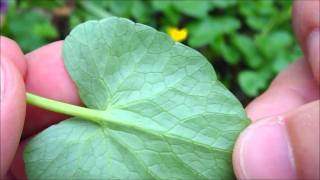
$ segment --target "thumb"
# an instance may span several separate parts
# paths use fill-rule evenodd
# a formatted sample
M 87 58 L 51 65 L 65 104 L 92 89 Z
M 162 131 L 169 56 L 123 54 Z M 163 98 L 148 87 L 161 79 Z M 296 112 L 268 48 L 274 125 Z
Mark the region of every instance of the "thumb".
M 295 179 L 299 178 L 308 179 L 319 179 L 319 107 L 320 101 L 318 100 L 300 107 L 283 115 L 269 118 L 258 121 L 249 126 L 240 136 L 235 147 L 233 157 L 234 167 L 236 174 L 239 179 Z
M 0 101 L 1 109 L 0 113 L 1 115 L 0 124 L 1 122 L 0 131 L 0 140 L 1 144 L 0 149 L 0 180 L 5 176 L 8 169 L 14 156 L 19 143 L 23 126 L 25 115 L 26 106 L 25 101 L 25 89 L 22 77 L 18 69 L 14 66 L 12 62 L 5 57 L 1 56 L 0 64 L 1 63 L 0 69 L 1 84 L 1 97 Z

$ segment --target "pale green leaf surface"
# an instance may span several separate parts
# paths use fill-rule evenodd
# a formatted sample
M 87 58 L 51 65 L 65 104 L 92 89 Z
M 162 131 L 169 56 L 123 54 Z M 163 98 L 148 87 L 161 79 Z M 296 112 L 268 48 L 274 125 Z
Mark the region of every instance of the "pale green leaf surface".
M 90 21 L 76 27 L 65 40 L 63 49 L 66 68 L 77 86 L 82 100 L 87 107 L 104 113 L 98 118 L 101 123 L 96 124 L 76 118 L 72 118 L 49 128 L 33 139 L 26 148 L 24 157 L 26 165 L 27 174 L 30 179 L 47 179 L 51 178 L 78 179 L 228 179 L 234 178 L 232 166 L 232 149 L 235 141 L 241 130 L 247 126 L 248 120 L 240 103 L 217 79 L 213 68 L 201 54 L 194 50 L 179 43 L 173 42 L 167 35 L 145 25 L 137 24 L 123 18 L 109 18 L 99 21 Z

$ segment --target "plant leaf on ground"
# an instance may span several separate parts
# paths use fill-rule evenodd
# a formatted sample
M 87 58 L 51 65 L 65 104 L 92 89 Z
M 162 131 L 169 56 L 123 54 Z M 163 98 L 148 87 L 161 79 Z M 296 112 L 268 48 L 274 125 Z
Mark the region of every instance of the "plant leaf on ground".
M 194 23 L 191 23 L 188 28 L 190 30 L 191 36 L 188 42 L 191 46 L 196 47 L 203 46 L 215 42 L 213 41 L 217 36 L 221 36 L 225 34 L 229 34 L 235 32 L 239 27 L 240 29 L 240 22 L 236 19 L 232 17 L 224 16 L 226 17 L 216 18 L 208 18 L 202 21 L 198 21 Z
M 249 96 L 254 96 L 258 95 L 259 91 L 267 86 L 267 78 L 264 77 L 263 74 L 253 71 L 246 70 L 239 73 L 238 80 L 239 84 Z

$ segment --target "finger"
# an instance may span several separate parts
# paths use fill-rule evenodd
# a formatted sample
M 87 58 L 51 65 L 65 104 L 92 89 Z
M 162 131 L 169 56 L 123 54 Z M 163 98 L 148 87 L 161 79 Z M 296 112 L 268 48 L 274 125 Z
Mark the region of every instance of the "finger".
M 27 180 L 26 176 L 24 163 L 23 158 L 23 154 L 25 147 L 30 140 L 32 139 L 30 138 L 28 138 L 20 143 L 19 147 L 13 161 L 12 162 L 10 169 L 10 173 L 18 180 Z
M 308 104 L 296 111 L 287 115 L 287 119 L 286 124 L 290 142 L 293 150 L 293 154 L 298 177 L 305 179 L 320 179 L 319 172 L 320 167 L 319 166 L 319 135 L 319 126 L 320 122 L 319 117 L 320 101 L 318 101 Z
M 247 106 L 246 110 L 248 115 L 253 121 L 275 115 L 282 114 L 298 107 L 309 102 L 319 99 L 319 89 L 316 84 L 315 80 L 310 72 L 310 68 L 307 63 L 304 59 L 300 59 L 282 72 L 274 79 L 271 85 L 262 95 L 257 98 Z
M 26 106 L 25 101 L 25 89 L 22 77 L 16 67 L 5 57 L 1 56 L 0 66 L 1 70 L 1 105 L 1 109 L 0 113 L 1 115 L 0 138 L 1 142 L 0 153 L 0 178 L 4 177 L 12 160 L 14 156 L 19 143 L 23 126 L 25 115 Z
M 7 174 L 5 178 L 3 179 L 6 180 L 16 180 L 16 178 L 11 174 Z
M 306 40 L 311 32 L 315 29 L 319 28 L 320 26 L 320 1 L 318 0 L 309 1 L 301 0 L 295 0 L 293 4 L 293 27 L 298 40 L 301 46 L 305 53 L 307 48 L 306 45 Z
M 28 71 L 28 74 L 26 78 L 26 87 L 27 91 L 41 96 L 77 105 L 81 104 L 76 88 L 65 69 L 62 56 L 62 45 L 63 41 L 59 41 L 42 47 L 26 55 Z M 23 138 L 36 133 L 57 122 L 67 118 L 67 116 L 51 112 L 29 105 L 27 107 L 26 121 L 23 133 Z
M 318 83 L 320 83 L 320 52 L 319 54 L 320 48 L 320 28 L 318 31 L 312 32 L 308 38 L 307 43 L 307 58 L 308 60 L 314 76 Z
M 318 0 L 309 1 L 301 0 L 296 0 L 293 5 L 293 25 L 296 35 L 301 47 L 304 52 L 307 59 L 310 63 L 313 72 L 319 83 L 319 72 L 320 74 L 319 68 L 320 64 L 319 57 L 319 41 L 320 19 L 320 1 Z
M 319 101 L 316 101 L 303 106 L 292 111 L 282 116 L 277 116 L 256 122 L 249 126 L 240 136 L 235 147 L 233 157 L 234 167 L 236 174 L 239 179 L 295 179 L 299 178 L 304 179 L 319 179 L 319 173 Z
M 1 43 L 0 53 L 3 57 L 7 57 L 10 61 L 14 62 L 13 63 L 22 75 L 24 78 L 26 74 L 26 63 L 23 52 L 22 52 L 20 48 L 15 41 L 3 36 L 0 36 L 0 45 Z

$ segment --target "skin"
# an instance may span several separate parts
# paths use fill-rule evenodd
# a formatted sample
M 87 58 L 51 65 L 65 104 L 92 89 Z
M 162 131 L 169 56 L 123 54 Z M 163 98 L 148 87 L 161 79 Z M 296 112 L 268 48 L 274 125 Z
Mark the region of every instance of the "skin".
M 301 1 L 294 1 L 293 14 L 293 24 L 297 38 L 304 52 L 305 57 L 292 64 L 275 78 L 266 92 L 249 104 L 246 110 L 253 122 L 240 136 L 235 147 L 233 157 L 235 173 L 239 179 L 296 179 L 300 178 L 311 179 L 319 179 L 319 81 L 319 62 L 319 31 L 320 6 L 318 1 Z M 32 136 L 49 126 L 66 118 L 65 116 L 39 109 L 25 104 L 25 90 L 42 96 L 77 105 L 81 104 L 76 88 L 64 68 L 62 56 L 62 41 L 55 42 L 35 50 L 24 56 L 19 47 L 14 41 L 1 36 L 1 147 L 0 170 L 1 179 L 26 179 L 22 158 L 23 149 L 25 145 Z
M 28 75 L 25 80 L 26 88 L 28 92 L 36 94 L 40 96 L 47 97 L 51 99 L 59 100 L 67 103 L 72 104 L 80 105 L 81 103 L 80 99 L 78 96 L 76 88 L 66 71 L 64 67 L 62 56 L 62 49 L 63 41 L 58 41 L 53 43 L 49 44 L 29 53 L 25 56 L 27 63 L 28 71 Z M 26 122 L 25 123 L 22 137 L 25 138 L 35 134 L 51 125 L 59 121 L 67 118 L 67 116 L 51 112 L 28 105 L 27 106 Z
M 24 120 L 26 108 L 25 99 L 25 94 L 24 96 L 25 89 L 22 77 L 19 71 L 13 63 L 9 59 L 5 57 L 1 57 L 1 126 L 0 137 L 1 145 L 0 154 L 1 160 L 0 162 L 1 178 L 7 170 L 15 154 L 15 151 L 19 145 L 19 141 L 22 131 Z
M 319 46 L 320 39 L 319 35 L 320 25 L 320 0 L 312 1 L 298 0 L 294 2 L 293 11 L 293 26 L 296 36 L 303 51 L 305 57 L 299 60 L 291 65 L 277 76 L 271 84 L 267 91 L 257 98 L 247 106 L 246 111 L 253 122 L 240 136 L 235 147 L 233 157 L 234 167 L 236 174 L 239 179 L 320 179 L 319 172 L 319 101 L 320 63 Z

